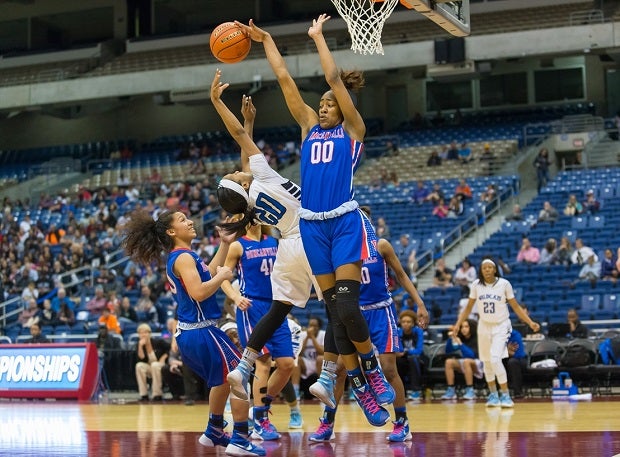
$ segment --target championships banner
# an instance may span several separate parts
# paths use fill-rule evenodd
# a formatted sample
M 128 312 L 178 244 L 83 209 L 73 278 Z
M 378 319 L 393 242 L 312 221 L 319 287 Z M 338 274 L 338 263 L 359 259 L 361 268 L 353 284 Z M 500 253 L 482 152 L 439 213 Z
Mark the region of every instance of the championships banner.
M 77 343 L 57 344 L 22 344 L 0 345 L 0 397 L 9 398 L 73 398 L 83 401 L 91 399 L 99 382 L 97 349 L 93 343 Z

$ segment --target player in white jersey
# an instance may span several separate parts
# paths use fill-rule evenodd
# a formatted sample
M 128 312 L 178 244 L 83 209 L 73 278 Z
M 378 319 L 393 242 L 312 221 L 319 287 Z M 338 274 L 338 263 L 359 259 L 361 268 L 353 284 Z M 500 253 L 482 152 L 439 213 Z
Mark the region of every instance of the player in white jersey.
M 232 223 L 220 225 L 226 233 L 236 232 L 241 236 L 249 224 L 259 223 L 276 227 L 280 232 L 281 236 L 271 278 L 273 300 L 270 309 L 255 326 L 247 342 L 241 363 L 231 374 L 229 382 L 236 395 L 244 399 L 248 399 L 247 379 L 258 356 L 269 339 L 286 318 L 293 306 L 305 307 L 313 286 L 320 293 L 304 251 L 299 230 L 300 187 L 280 175 L 270 167 L 262 152 L 252 140 L 251 134 L 256 111 L 250 97 L 243 96 L 242 111 L 245 123 L 244 127 L 221 99 L 221 94 L 229 86 L 220 81 L 221 72 L 217 69 L 211 87 L 211 100 L 231 135 L 240 146 L 242 170 L 224 176 L 218 187 L 218 199 L 223 209 L 232 214 L 243 214 L 242 218 Z M 295 361 L 289 356 L 286 363 L 280 363 L 270 378 L 266 398 L 268 400 L 278 394 L 289 380 Z M 252 302 L 245 297 L 242 306 L 250 306 Z
M 459 316 L 453 330 L 454 334 L 458 334 L 462 322 L 467 319 L 475 303 L 479 314 L 478 333 L 478 341 L 479 357 L 484 365 L 484 373 L 490 392 L 486 405 L 490 407 L 499 406 L 509 408 L 514 406 L 508 390 L 507 375 L 502 359 L 508 357 L 507 344 L 512 329 L 509 311 L 507 304 L 509 304 L 518 317 L 530 327 L 535 332 L 539 330 L 539 324 L 533 321 L 521 307 L 515 298 L 511 283 L 500 276 L 496 263 L 491 258 L 485 257 L 479 266 L 478 278 L 471 284 L 468 304 Z M 499 384 L 501 391 L 498 395 L 496 380 Z

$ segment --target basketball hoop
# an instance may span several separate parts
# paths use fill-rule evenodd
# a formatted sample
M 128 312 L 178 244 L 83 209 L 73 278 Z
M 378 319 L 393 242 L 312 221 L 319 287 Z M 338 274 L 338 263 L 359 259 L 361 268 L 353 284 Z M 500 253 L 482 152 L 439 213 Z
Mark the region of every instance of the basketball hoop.
M 351 49 L 362 54 L 384 54 L 381 39 L 382 30 L 386 20 L 390 16 L 399 0 L 331 0 L 335 6 L 339 14 L 346 22 L 352 42 Z

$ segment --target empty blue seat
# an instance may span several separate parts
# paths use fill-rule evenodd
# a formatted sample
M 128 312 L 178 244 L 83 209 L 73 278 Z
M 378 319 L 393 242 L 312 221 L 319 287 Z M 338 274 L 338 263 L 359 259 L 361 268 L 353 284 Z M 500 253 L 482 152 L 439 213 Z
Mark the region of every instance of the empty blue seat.
M 593 228 L 604 228 L 605 226 L 605 216 L 590 216 L 588 219 L 588 227 Z
M 594 312 L 599 309 L 600 301 L 600 295 L 596 294 L 584 294 L 581 298 L 581 311 L 586 312 Z
M 577 216 L 572 218 L 571 223 L 571 228 L 576 229 L 583 229 L 587 227 L 588 225 L 588 219 L 585 217 L 579 216 Z
M 620 312 L 620 294 L 607 294 L 603 295 L 602 302 L 602 309 L 607 311 Z

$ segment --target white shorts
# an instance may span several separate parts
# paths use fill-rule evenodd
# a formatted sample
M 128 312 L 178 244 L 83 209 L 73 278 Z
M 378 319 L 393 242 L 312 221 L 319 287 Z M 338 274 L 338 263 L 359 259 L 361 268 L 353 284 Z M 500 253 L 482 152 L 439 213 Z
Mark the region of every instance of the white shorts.
M 512 329 L 510 320 L 503 321 L 498 323 L 490 323 L 480 320 L 478 324 L 477 334 L 479 350 L 479 358 L 484 362 L 489 362 L 493 359 L 500 360 L 508 357 L 507 345 Z
M 291 303 L 300 308 L 304 308 L 310 296 L 313 284 L 320 301 L 322 299 L 322 295 L 315 278 L 312 274 L 302 243 L 301 237 L 280 239 L 276 259 L 272 273 L 271 281 L 273 300 Z

